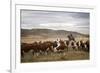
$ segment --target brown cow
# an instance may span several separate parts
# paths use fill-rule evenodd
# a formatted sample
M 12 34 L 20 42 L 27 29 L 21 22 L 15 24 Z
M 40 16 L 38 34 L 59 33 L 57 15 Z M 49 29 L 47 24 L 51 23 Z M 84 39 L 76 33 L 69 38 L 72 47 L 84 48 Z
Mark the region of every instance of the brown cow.
M 26 53 L 30 51 L 31 49 L 32 51 L 33 45 L 32 44 L 22 43 L 21 46 L 21 56 L 24 57 L 24 52 L 26 52 Z
M 60 45 L 56 47 L 58 53 L 59 52 L 62 52 L 66 49 L 64 48 L 68 48 L 67 47 L 64 42 L 64 41 L 61 40 L 58 42 Z

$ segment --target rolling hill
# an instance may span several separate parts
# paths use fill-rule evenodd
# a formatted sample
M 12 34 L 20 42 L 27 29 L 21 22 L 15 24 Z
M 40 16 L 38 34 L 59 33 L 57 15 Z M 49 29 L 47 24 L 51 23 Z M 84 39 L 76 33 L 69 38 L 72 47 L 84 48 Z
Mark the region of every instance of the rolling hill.
M 65 38 L 70 34 L 71 34 L 75 37 L 88 37 L 90 36 L 86 34 L 82 34 L 77 32 L 62 30 L 58 30 L 46 29 L 21 29 L 21 37 L 25 37 L 30 36 L 44 38 L 56 38 L 57 37 L 61 38 Z

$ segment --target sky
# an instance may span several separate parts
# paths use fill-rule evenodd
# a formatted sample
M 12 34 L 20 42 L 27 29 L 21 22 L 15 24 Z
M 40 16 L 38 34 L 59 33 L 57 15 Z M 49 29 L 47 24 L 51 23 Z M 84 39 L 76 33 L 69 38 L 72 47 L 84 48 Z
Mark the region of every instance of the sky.
M 89 34 L 89 30 L 90 18 L 89 13 L 80 12 L 76 12 L 60 11 L 48 11 L 32 10 L 21 10 L 21 28 L 24 29 L 49 29 L 58 30 L 62 30 L 73 31 L 85 34 Z

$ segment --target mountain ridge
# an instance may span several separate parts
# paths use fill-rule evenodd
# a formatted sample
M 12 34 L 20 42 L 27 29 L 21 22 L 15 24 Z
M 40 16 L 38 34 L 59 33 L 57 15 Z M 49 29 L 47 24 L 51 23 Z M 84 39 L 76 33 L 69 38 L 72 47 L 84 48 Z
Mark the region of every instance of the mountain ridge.
M 71 34 L 75 37 L 83 36 L 84 37 L 89 37 L 89 35 L 76 32 L 72 31 L 63 30 L 59 30 L 47 29 L 21 29 L 21 37 L 29 36 L 30 35 L 35 36 L 48 37 L 66 37 L 70 34 Z

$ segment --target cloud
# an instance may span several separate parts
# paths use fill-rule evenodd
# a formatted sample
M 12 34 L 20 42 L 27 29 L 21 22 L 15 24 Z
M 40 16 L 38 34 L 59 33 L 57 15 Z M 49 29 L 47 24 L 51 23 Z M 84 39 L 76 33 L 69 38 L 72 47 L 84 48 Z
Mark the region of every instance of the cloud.
M 76 25 L 77 24 L 65 23 L 47 23 L 45 24 L 38 24 L 42 27 L 72 27 Z
M 89 20 L 89 13 L 79 12 L 75 12 L 59 11 L 47 11 L 31 10 L 21 10 L 21 28 L 29 29 L 36 28 L 46 28 L 58 30 L 62 30 L 75 31 L 84 33 L 88 33 L 89 31 L 89 23 L 90 25 Z

